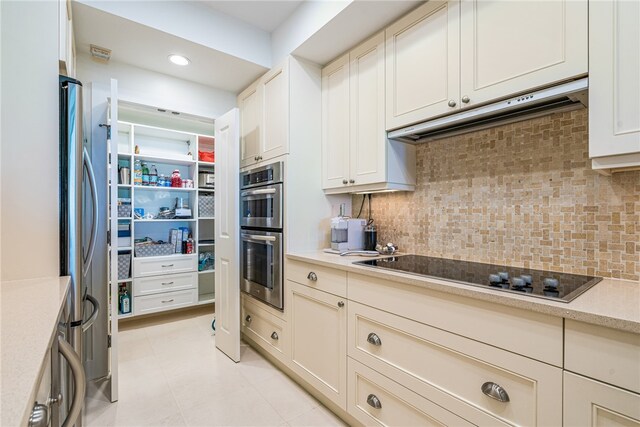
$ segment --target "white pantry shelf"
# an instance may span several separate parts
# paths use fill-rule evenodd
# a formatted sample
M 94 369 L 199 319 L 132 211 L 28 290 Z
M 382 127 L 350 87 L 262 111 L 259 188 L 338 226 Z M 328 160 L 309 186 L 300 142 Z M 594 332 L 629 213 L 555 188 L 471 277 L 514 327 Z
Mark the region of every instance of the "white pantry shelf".
M 171 157 L 157 156 L 152 155 L 134 154 L 134 161 L 139 160 L 147 162 L 153 162 L 158 163 L 180 165 L 184 165 L 188 166 L 195 165 L 197 162 L 194 160 L 189 160 Z
M 155 186 L 149 186 L 135 185 L 134 187 L 136 191 L 141 190 L 145 190 L 166 191 L 170 191 L 189 192 L 193 192 L 197 190 L 194 188 L 175 187 Z

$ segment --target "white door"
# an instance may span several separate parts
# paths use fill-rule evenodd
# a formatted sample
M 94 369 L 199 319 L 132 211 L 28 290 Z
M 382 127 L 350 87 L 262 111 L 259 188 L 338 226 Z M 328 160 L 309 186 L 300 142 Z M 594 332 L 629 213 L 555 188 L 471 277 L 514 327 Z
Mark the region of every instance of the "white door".
M 261 109 L 260 111 L 261 102 L 258 91 L 258 83 L 257 81 L 238 96 L 238 105 L 240 109 L 240 127 L 241 167 L 248 166 L 257 163 L 260 147 L 260 136 L 261 128 L 260 123 Z
M 215 194 L 215 240 L 216 244 L 215 273 L 216 347 L 237 363 L 240 359 L 240 288 L 239 265 L 239 157 L 240 150 L 239 143 L 239 110 L 235 108 L 215 120 L 216 155 Z
M 262 148 L 259 154 L 259 161 L 271 159 L 279 156 L 288 153 L 289 149 L 288 137 L 289 127 L 289 89 L 288 62 L 280 67 L 276 67 L 262 77 L 260 81 L 260 89 L 262 92 L 262 135 L 261 142 Z
M 385 43 L 384 32 L 381 32 L 357 47 L 350 52 L 350 77 L 349 81 L 350 93 L 350 183 L 356 185 L 377 183 L 386 181 L 386 148 L 387 144 L 385 128 Z
M 459 29 L 460 21 L 458 0 L 431 0 L 386 28 L 386 129 L 394 129 L 418 122 L 434 116 L 448 113 L 457 110 L 459 94 Z
M 560 0 L 546 1 L 524 0 L 467 0 L 461 2 L 460 44 L 461 94 L 462 107 L 468 106 L 517 93 L 583 74 L 588 73 L 588 33 L 587 0 Z
M 345 54 L 327 66 L 322 70 L 322 188 L 327 189 L 345 187 L 349 182 L 349 95 L 349 54 Z
M 118 401 L 118 386 L 119 382 L 118 369 L 118 351 L 119 347 L 118 334 L 118 322 L 117 313 L 119 313 L 118 301 L 119 297 L 118 268 L 118 220 L 117 203 L 110 203 L 110 239 L 111 243 L 110 250 L 110 294 L 111 298 L 109 303 L 111 316 L 110 315 L 111 354 L 110 352 L 111 393 L 110 398 L 112 402 Z M 111 138 L 108 140 L 110 161 L 111 168 L 109 169 L 110 181 L 113 184 L 118 182 L 118 89 L 118 81 L 111 78 L 110 86 L 109 121 Z M 114 201 L 118 199 L 118 186 L 116 185 L 110 185 L 110 200 Z

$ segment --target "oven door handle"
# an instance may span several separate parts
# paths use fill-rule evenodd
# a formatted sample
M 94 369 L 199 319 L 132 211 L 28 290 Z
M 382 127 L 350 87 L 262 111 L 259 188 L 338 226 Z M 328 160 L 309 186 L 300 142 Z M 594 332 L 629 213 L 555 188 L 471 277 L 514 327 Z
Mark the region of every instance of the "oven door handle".
M 275 188 L 268 188 L 266 189 L 262 189 L 247 191 L 241 193 L 241 197 L 244 197 L 256 195 L 275 194 L 278 192 Z
M 242 234 L 242 239 L 246 241 L 263 242 L 272 242 L 277 240 L 278 239 L 274 236 L 266 236 L 258 235 Z

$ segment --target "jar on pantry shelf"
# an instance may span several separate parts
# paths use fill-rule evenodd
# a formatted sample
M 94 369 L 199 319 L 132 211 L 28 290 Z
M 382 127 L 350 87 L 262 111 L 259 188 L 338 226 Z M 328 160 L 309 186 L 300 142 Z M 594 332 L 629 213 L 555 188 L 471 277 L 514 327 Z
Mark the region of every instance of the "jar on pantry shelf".
M 171 181 L 171 187 L 182 187 L 182 180 L 180 175 L 180 171 L 177 169 L 175 169 L 172 174 Z

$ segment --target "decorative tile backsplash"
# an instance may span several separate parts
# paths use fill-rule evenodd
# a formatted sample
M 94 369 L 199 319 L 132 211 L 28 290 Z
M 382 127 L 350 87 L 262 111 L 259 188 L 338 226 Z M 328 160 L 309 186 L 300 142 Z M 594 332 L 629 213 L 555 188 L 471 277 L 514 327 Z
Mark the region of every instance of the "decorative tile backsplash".
M 558 113 L 540 118 L 425 143 L 417 147 L 417 184 L 415 192 L 376 194 L 372 195 L 372 215 L 378 227 L 379 241 L 393 241 L 404 252 L 451 258 L 634 280 L 640 280 L 640 171 L 617 173 L 608 177 L 591 170 L 588 155 L 588 118 L 587 109 L 566 113 Z M 352 208 L 357 212 L 363 196 L 355 195 Z M 367 203 L 362 214 L 367 215 Z

